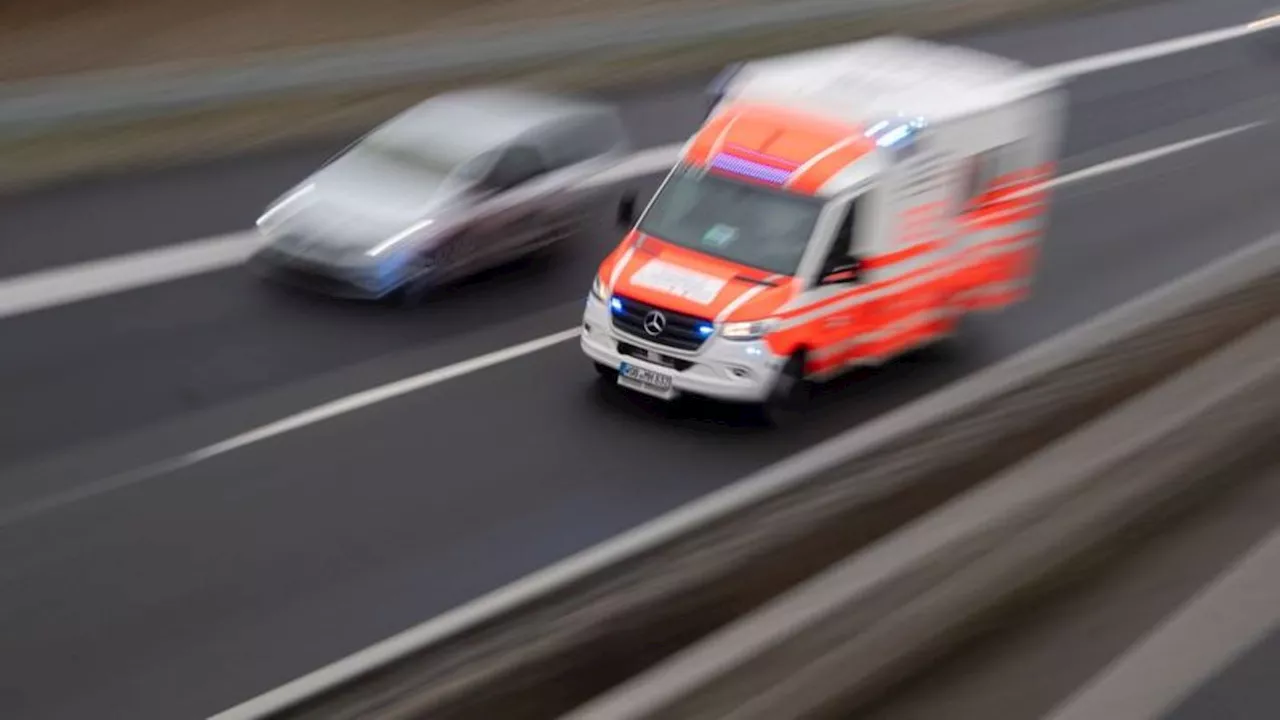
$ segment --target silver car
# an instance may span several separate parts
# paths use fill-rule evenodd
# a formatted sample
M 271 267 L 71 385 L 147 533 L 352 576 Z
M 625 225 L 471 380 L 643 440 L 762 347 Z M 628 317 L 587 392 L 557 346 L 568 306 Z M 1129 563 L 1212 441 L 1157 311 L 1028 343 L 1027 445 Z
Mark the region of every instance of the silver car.
M 629 148 L 618 114 L 610 106 L 512 89 L 481 89 L 445 93 L 413 107 L 363 137 L 276 201 L 256 222 L 266 242 L 252 258 L 252 265 L 271 277 L 336 296 L 371 299 L 390 297 L 416 302 L 428 288 L 522 257 L 572 235 L 592 201 L 582 183 L 618 162 Z

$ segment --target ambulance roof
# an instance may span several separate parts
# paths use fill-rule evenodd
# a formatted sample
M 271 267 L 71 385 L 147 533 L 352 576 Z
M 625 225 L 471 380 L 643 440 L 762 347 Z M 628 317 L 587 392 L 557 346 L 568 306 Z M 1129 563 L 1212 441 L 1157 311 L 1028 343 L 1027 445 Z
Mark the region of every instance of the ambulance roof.
M 852 122 L 869 123 L 897 115 L 921 116 L 933 122 L 974 112 L 1055 87 L 1053 80 L 1018 62 L 974 50 L 897 36 L 890 36 L 746 62 L 725 87 L 728 99 L 784 105 Z

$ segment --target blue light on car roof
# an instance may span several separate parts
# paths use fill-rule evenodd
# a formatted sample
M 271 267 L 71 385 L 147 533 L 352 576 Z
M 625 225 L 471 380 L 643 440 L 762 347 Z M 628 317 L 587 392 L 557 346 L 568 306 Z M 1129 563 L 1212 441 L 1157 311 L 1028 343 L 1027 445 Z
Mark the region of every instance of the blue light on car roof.
M 611 298 L 610 303 L 610 307 L 612 308 L 613 312 L 618 313 L 622 312 L 623 308 L 621 301 L 617 298 Z
M 719 153 L 711 160 L 711 167 L 724 172 L 750 178 L 771 184 L 778 185 L 784 184 L 792 174 L 792 170 L 772 166 L 727 153 Z
M 893 121 L 883 120 L 875 124 L 866 130 L 865 135 L 874 139 L 879 146 L 889 148 L 895 147 L 912 138 L 928 124 L 923 118 L 917 117 L 912 119 L 900 118 Z
M 907 125 L 901 125 L 887 132 L 877 139 L 877 144 L 883 147 L 893 146 L 912 135 L 912 128 Z

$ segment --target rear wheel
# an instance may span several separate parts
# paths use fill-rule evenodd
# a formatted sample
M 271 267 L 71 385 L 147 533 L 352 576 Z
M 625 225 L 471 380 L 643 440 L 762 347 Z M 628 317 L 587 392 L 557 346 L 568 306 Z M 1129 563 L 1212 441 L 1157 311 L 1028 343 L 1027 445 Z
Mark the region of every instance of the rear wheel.
M 773 427 L 782 427 L 793 423 L 804 411 L 807 406 L 811 391 L 811 384 L 806 380 L 804 370 L 807 356 L 802 352 L 798 352 L 790 357 L 780 372 L 768 397 L 757 408 L 761 420 L 766 424 Z

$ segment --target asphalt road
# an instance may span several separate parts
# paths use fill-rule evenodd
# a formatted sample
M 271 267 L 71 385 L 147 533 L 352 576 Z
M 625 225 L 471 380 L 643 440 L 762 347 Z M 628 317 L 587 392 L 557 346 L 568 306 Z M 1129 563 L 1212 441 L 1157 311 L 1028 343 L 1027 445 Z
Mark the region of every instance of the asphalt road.
M 825 393 L 806 422 L 783 434 L 737 423 L 730 409 L 695 402 L 664 407 L 596 389 L 589 365 L 570 342 L 181 469 L 128 473 L 337 397 L 574 326 L 594 267 L 619 236 L 604 211 L 591 231 L 551 262 L 528 263 L 457 288 L 415 312 L 330 302 L 266 288 L 241 271 L 220 272 L 0 322 L 0 598 L 0 707 L 7 718 L 169 718 L 205 716 L 346 654 L 729 482 L 742 475 L 1027 346 L 1266 233 L 1280 224 L 1280 154 L 1280 129 L 1266 126 L 1150 163 L 1068 186 L 1059 192 L 1036 295 L 1022 308 L 975 322 L 959 357 L 909 361 L 847 379 Z M 0 201 L 0 277 L 245 228 L 266 200 L 334 149 L 314 146 L 133 177 L 105 178 Z M 1108 72 L 1074 82 L 1065 171 L 1240 124 L 1280 117 L 1280 84 L 1274 66 L 1247 43 L 1230 43 Z M 1042 64 L 1205 29 L 1251 17 L 1263 1 L 1168 2 L 1139 10 L 960 40 Z M 699 114 L 696 81 L 619 96 L 642 145 L 680 139 Z M 87 486 L 110 491 L 77 496 Z
M 1161 718 L 1161 720 L 1221 720 L 1226 717 L 1235 720 L 1271 720 L 1280 706 L 1280 685 L 1275 683 L 1280 665 L 1280 631 L 1276 631 L 1253 647 L 1227 668 L 1194 691 L 1188 698 Z

